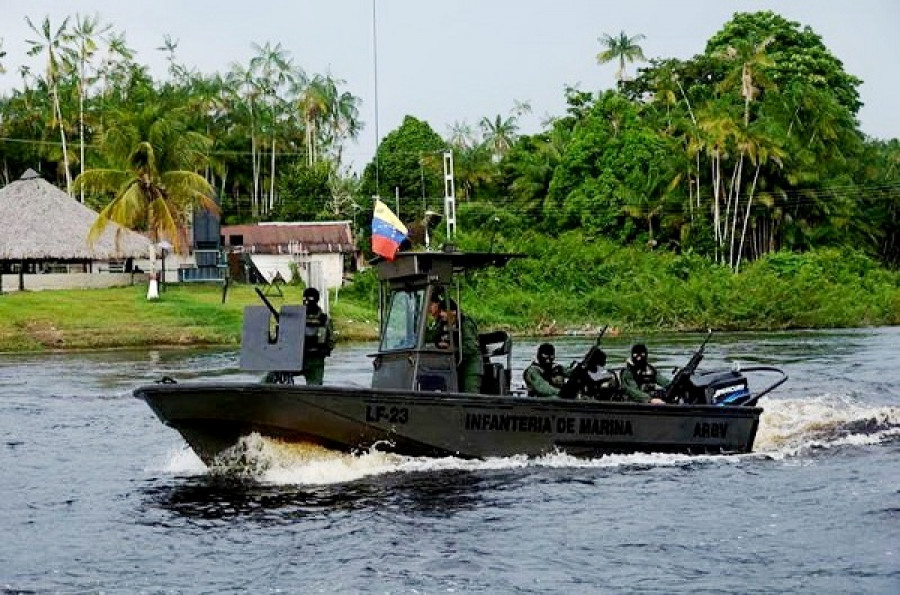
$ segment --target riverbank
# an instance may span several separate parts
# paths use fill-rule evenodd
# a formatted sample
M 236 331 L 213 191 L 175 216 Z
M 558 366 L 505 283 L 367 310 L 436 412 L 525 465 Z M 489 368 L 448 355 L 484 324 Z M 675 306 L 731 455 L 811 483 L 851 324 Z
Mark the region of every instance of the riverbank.
M 223 304 L 221 285 L 169 285 L 157 301 L 146 300 L 146 284 L 108 289 L 24 292 L 0 296 L 0 352 L 24 352 L 154 346 L 238 345 L 240 341 L 243 310 L 246 305 L 262 305 L 250 285 L 232 285 Z M 332 308 L 340 339 L 346 341 L 373 339 L 378 335 L 374 309 L 361 307 L 353 303 L 343 303 L 339 298 Z M 272 295 L 269 300 L 277 307 L 285 303 L 300 304 L 302 288 L 298 286 L 283 286 L 283 296 Z
M 800 254 L 778 253 L 749 265 L 738 275 L 697 255 L 654 252 L 569 233 L 555 239 L 522 237 L 506 244 L 503 251 L 524 253 L 529 258 L 515 259 L 504 269 L 480 271 L 465 278 L 462 297 L 463 310 L 477 321 L 482 332 L 500 328 L 519 336 L 595 335 L 604 325 L 627 334 L 714 329 L 724 331 L 867 327 L 900 325 L 900 273 L 883 269 L 860 253 L 827 249 Z M 0 352 L 26 352 L 152 346 L 240 345 L 243 307 L 261 304 L 251 285 L 232 285 L 223 304 L 221 285 L 169 285 L 158 301 L 147 301 L 145 285 L 107 289 L 27 292 L 0 295 Z M 376 340 L 378 284 L 372 270 L 359 274 L 330 301 L 337 339 L 342 342 Z M 270 296 L 274 305 L 301 303 L 301 286 L 283 286 L 283 296 Z M 475 240 L 466 249 L 487 250 Z

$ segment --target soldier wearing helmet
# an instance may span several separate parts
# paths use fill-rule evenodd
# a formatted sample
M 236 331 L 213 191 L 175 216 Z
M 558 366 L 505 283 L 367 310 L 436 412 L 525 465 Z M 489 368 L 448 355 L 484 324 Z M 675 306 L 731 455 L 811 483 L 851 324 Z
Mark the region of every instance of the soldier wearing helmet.
M 544 343 L 539 346 L 535 360 L 524 370 L 524 378 L 528 391 L 528 395 L 532 397 L 554 397 L 559 396 L 560 391 L 566 380 L 566 372 L 562 366 L 554 363 L 555 357 L 555 347 L 549 343 Z
M 301 374 L 305 377 L 307 385 L 322 385 L 324 376 L 325 358 L 331 355 L 335 343 L 334 339 L 332 322 L 329 316 L 322 311 L 319 305 L 320 294 L 317 289 L 310 287 L 303 291 L 303 303 L 306 308 L 306 321 L 304 341 L 304 368 Z

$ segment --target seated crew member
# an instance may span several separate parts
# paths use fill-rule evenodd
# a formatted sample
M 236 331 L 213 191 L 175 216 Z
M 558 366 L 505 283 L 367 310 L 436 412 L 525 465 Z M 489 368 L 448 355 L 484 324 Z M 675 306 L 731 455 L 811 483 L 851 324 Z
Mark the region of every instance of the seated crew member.
M 670 382 L 659 376 L 655 368 L 648 361 L 648 352 L 646 346 L 642 344 L 635 344 L 631 350 L 631 356 L 626 362 L 626 366 L 621 375 L 621 383 L 627 399 L 632 401 L 657 404 L 665 403 L 662 399 L 657 396 Z
M 598 400 L 611 400 L 618 396 L 619 390 L 619 383 L 614 374 L 606 368 L 607 356 L 603 350 L 595 347 L 589 355 L 582 371 L 582 378 L 581 397 Z
M 535 360 L 526 368 L 523 375 L 528 391 L 528 395 L 532 397 L 554 397 L 559 396 L 560 391 L 566 380 L 566 372 L 561 365 L 554 364 L 555 356 L 555 349 L 553 345 L 548 343 L 544 343 L 539 346 Z

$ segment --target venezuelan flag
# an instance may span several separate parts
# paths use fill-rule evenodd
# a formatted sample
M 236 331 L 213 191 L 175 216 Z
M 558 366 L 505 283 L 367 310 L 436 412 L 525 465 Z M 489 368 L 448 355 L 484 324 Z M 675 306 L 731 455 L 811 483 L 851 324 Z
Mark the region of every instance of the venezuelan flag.
M 401 244 L 407 237 L 408 230 L 386 204 L 376 198 L 372 224 L 372 235 L 371 240 L 373 253 L 382 256 L 388 260 L 393 260 Z

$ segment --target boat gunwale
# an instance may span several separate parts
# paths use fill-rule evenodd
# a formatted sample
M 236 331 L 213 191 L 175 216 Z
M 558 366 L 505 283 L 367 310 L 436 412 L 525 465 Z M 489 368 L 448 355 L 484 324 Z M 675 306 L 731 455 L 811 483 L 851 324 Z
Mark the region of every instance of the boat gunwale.
M 363 387 L 337 386 L 271 385 L 250 382 L 244 383 L 202 383 L 193 382 L 180 384 L 154 384 L 140 386 L 133 391 L 133 397 L 147 401 L 147 395 L 168 393 L 197 394 L 225 390 L 238 393 L 259 394 L 295 395 L 299 397 L 314 397 L 319 396 L 345 399 L 376 400 L 388 403 L 413 401 L 417 404 L 427 403 L 445 406 L 490 407 L 510 408 L 516 405 L 527 405 L 537 409 L 590 411 L 600 409 L 628 412 L 635 412 L 695 415 L 699 413 L 708 416 L 720 417 L 724 416 L 757 417 L 762 414 L 764 408 L 757 406 L 692 404 L 649 403 L 529 397 L 524 395 L 495 395 L 460 393 L 440 393 L 399 389 L 379 389 Z

